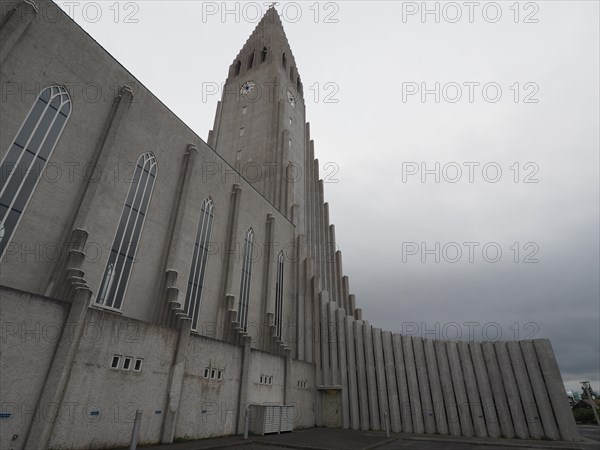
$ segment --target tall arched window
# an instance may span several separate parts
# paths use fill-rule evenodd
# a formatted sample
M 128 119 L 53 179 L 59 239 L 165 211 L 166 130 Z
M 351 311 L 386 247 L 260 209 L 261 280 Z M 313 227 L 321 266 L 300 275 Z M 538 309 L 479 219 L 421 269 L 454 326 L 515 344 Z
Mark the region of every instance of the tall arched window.
M 248 63 L 248 69 L 251 69 L 253 67 L 254 57 L 254 52 L 249 56 Z
M 131 184 L 120 219 L 117 230 L 95 304 L 114 309 L 121 309 L 123 300 L 138 247 L 139 242 L 153 190 L 157 172 L 157 165 L 154 155 L 149 152 L 143 154 L 138 158 Z
M 278 255 L 277 266 L 277 271 L 275 299 L 275 318 L 276 332 L 278 337 L 282 337 L 283 313 L 282 315 L 283 305 L 283 288 L 284 266 L 284 255 L 282 250 Z
M 192 319 L 192 329 L 197 330 L 199 312 L 201 304 L 204 281 L 208 257 L 209 244 L 212 230 L 214 205 L 211 198 L 206 198 L 202 204 L 194 251 L 187 289 L 185 305 L 185 311 L 188 317 Z
M 0 169 L 0 256 L 4 252 L 31 197 L 35 187 L 53 151 L 71 113 L 71 101 L 67 90 L 61 86 L 51 86 L 44 89 L 39 95 L 2 162 Z
M 247 331 L 248 311 L 250 293 L 251 273 L 253 258 L 253 249 L 254 233 L 251 227 L 246 232 L 243 254 L 242 275 L 241 280 L 239 306 L 238 309 L 238 314 L 240 326 L 243 331 Z

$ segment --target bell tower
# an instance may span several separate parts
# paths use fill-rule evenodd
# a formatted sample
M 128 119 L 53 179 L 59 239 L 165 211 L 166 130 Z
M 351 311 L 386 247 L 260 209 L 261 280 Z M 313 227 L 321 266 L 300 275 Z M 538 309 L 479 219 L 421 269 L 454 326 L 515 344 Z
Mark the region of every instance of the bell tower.
M 209 133 L 208 144 L 231 165 L 286 217 L 298 224 L 303 215 L 299 210 L 304 204 L 305 188 L 304 184 L 305 162 L 305 108 L 302 85 L 295 60 L 286 37 L 281 20 L 275 8 L 271 5 L 230 66 L 221 99 L 218 103 L 213 128 Z

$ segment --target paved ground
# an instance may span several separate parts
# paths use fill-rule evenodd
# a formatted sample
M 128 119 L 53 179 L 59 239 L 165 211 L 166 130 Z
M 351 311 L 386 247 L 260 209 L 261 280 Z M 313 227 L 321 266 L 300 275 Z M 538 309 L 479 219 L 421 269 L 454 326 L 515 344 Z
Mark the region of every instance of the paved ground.
M 297 449 L 320 450 L 367 450 L 371 449 L 386 450 L 400 449 L 423 450 L 487 450 L 517 448 L 535 450 L 547 449 L 556 450 L 560 449 L 585 450 L 598 450 L 598 445 L 596 441 L 600 441 L 600 426 L 579 426 L 580 430 L 586 441 L 579 443 L 572 443 L 545 441 L 533 441 L 498 439 L 457 438 L 437 436 L 431 436 L 397 433 L 392 433 L 388 439 L 384 432 L 369 432 L 322 428 L 296 431 L 279 435 L 257 436 L 250 436 L 246 442 L 239 436 L 224 437 L 164 445 L 156 445 L 148 447 L 140 447 L 155 450 L 201 450 L 225 448 L 245 450 L 258 450 L 263 449 L 272 450 Z

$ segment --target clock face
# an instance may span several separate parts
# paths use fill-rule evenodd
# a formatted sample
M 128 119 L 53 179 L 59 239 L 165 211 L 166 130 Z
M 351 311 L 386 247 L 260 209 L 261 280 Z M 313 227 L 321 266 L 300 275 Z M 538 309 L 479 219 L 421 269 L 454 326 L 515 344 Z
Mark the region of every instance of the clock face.
M 240 91 L 240 94 L 245 95 L 246 95 L 250 92 L 255 88 L 255 82 L 250 80 L 249 80 L 242 84 Z
M 296 100 L 293 94 L 289 89 L 287 92 L 287 97 L 289 102 L 292 107 L 295 107 L 296 103 Z

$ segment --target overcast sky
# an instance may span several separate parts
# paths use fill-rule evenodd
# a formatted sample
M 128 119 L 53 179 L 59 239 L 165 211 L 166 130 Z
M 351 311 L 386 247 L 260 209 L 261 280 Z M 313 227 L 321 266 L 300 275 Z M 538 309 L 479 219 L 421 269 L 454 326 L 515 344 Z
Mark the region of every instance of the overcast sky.
M 350 284 L 364 315 L 373 325 L 395 331 L 441 338 L 507 339 L 551 338 L 567 388 L 579 390 L 579 381 L 590 380 L 594 389 L 600 391 L 599 210 L 599 10 L 597 1 L 570 2 L 482 2 L 470 8 L 466 3 L 427 2 L 426 8 L 435 12 L 422 16 L 422 2 L 350 2 L 280 2 L 278 8 L 304 84 L 308 120 L 326 185 L 325 195 Z M 112 0 L 93 5 L 78 1 L 70 15 L 205 141 L 220 95 L 203 95 L 203 88 L 224 82 L 230 64 L 266 9 L 262 2 L 228 3 L 226 16 L 221 2 L 177 1 L 122 2 L 117 9 Z

